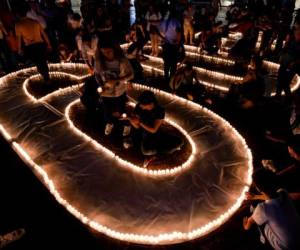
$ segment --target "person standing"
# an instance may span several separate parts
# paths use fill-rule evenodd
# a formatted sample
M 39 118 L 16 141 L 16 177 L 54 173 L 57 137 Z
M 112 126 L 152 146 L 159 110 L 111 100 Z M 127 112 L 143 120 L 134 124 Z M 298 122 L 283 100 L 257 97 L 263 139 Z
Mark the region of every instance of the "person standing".
M 185 40 L 185 44 L 189 44 L 193 45 L 194 33 L 194 19 L 195 11 L 190 3 L 187 7 L 187 8 L 183 13 L 184 34 Z
M 282 90 L 284 90 L 286 96 L 286 100 L 290 101 L 292 98 L 291 93 L 290 84 L 295 74 L 299 69 L 300 61 L 300 31 L 299 29 L 294 31 L 294 36 L 291 40 L 287 42 L 286 46 L 284 47 L 279 60 L 280 66 L 278 73 L 278 81 L 276 93 L 276 97 L 280 97 L 281 95 Z
M 98 83 L 102 88 L 101 96 L 103 101 L 104 116 L 105 124 L 105 135 L 110 135 L 116 123 L 118 123 L 121 117 L 125 112 L 126 104 L 127 100 L 126 91 L 126 82 L 134 78 L 134 76 L 132 68 L 129 62 L 123 54 L 120 48 L 118 48 L 116 44 L 114 44 L 113 40 L 108 38 L 100 41 L 98 50 L 96 54 L 95 64 L 94 68 L 95 74 L 96 79 Z M 123 132 L 124 137 L 128 136 L 130 130 L 130 126 L 124 125 Z
M 162 55 L 164 63 L 164 75 L 167 80 L 175 74 L 178 62 L 184 58 L 184 48 L 182 42 L 182 28 L 180 23 L 176 17 L 175 10 L 171 10 L 168 19 L 162 22 L 159 29 L 161 37 L 164 39 L 163 50 L 163 55 Z
M 158 26 L 162 18 L 161 13 L 158 11 L 156 9 L 153 5 L 150 5 L 148 10 L 145 16 L 146 22 L 147 20 L 147 25 L 146 29 L 149 34 L 150 34 L 151 46 L 152 50 L 151 55 L 154 56 L 158 56 L 159 52 L 158 45 L 159 41 L 158 30 Z
M 18 41 L 18 51 L 20 55 L 23 54 L 22 43 L 24 44 L 24 50 L 25 54 L 36 66 L 38 71 L 42 76 L 46 84 L 48 84 L 50 79 L 49 76 L 49 70 L 46 57 L 47 51 L 51 51 L 51 46 L 48 37 L 44 31 L 41 25 L 36 21 L 26 16 L 27 10 L 23 9 L 18 12 L 20 19 L 16 24 L 15 29 L 16 34 Z
M 38 22 L 39 22 L 43 29 L 46 30 L 47 26 L 47 24 L 45 18 L 41 15 L 41 11 L 39 5 L 35 0 L 29 2 L 30 9 L 28 10 L 26 15 L 27 17 L 37 21 Z

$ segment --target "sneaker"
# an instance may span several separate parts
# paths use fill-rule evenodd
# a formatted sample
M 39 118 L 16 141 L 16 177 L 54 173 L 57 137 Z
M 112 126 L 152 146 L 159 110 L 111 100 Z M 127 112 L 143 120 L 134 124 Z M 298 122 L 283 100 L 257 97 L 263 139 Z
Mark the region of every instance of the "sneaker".
M 124 126 L 123 131 L 123 137 L 124 137 L 129 135 L 131 130 L 131 126 Z
M 133 145 L 132 140 L 129 138 L 127 138 L 123 140 L 123 147 L 126 149 L 128 149 L 132 147 Z
M 105 130 L 105 135 L 110 135 L 114 126 L 113 124 L 109 123 L 107 125 L 106 123 Z
M 25 230 L 22 228 L 15 230 L 2 236 L 0 236 L 0 249 L 4 248 L 7 245 L 13 242 L 18 240 L 25 234 Z

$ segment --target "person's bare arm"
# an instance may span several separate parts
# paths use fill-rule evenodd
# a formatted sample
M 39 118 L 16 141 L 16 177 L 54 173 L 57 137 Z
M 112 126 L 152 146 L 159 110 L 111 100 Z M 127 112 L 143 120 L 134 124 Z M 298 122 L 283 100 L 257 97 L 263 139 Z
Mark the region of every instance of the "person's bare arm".
M 51 45 L 47 34 L 45 32 L 41 26 L 40 25 L 40 30 L 42 37 L 45 42 L 47 46 L 47 48 L 50 48 L 51 50 Z
M 263 194 L 255 194 L 248 192 L 246 194 L 246 200 L 250 200 L 248 201 L 255 200 L 259 200 L 264 201 L 268 198 Z
M 254 219 L 251 217 L 244 217 L 243 220 L 243 226 L 245 230 L 249 230 L 255 223 Z
M 300 200 L 300 193 L 299 192 L 297 193 L 289 193 L 290 198 L 293 200 Z
M 296 170 L 296 166 L 294 164 L 292 165 L 291 165 L 282 170 L 278 172 L 277 171 L 277 175 L 282 175 L 287 173 L 291 173 Z
M 132 126 L 137 129 L 140 128 L 140 119 L 139 121 L 138 117 L 132 116 L 134 117 L 129 118 L 129 121 Z
M 120 75 L 118 79 L 115 80 L 120 81 L 128 81 L 133 79 L 134 77 L 134 75 L 132 67 L 127 59 L 125 59 L 121 64 L 120 66 L 122 74 L 125 74 L 121 76 Z
M 153 127 L 147 125 L 140 122 L 140 126 L 143 128 L 147 131 L 154 134 L 155 133 L 157 132 L 163 121 L 163 119 L 157 119 L 157 121 L 156 119 Z

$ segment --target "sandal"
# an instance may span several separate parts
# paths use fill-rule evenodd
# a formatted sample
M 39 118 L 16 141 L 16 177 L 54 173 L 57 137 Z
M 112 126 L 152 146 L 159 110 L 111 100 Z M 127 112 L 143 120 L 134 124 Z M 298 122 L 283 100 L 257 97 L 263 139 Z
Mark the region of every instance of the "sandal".
M 25 229 L 21 228 L 16 230 L 15 230 L 2 236 L 0 236 L 0 249 L 1 249 L 7 245 L 13 242 L 18 240 L 23 237 L 26 232 Z

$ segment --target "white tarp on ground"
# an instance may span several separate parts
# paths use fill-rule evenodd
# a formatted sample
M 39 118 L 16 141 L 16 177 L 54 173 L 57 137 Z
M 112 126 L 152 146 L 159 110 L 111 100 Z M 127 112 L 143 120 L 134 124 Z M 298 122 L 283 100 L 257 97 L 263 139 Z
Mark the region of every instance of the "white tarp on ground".
M 35 69 L 30 69 L 0 78 L 0 124 L 5 131 L 25 150 L 30 157 L 53 182 L 56 191 L 54 193 L 52 184 L 45 183 L 60 202 L 66 206 L 70 204 L 82 214 L 70 211 L 85 223 L 112 237 L 129 241 L 150 244 L 166 244 L 184 241 L 204 235 L 217 227 L 229 218 L 238 208 L 243 199 L 252 171 L 251 154 L 244 141 L 230 125 L 217 116 L 194 104 L 162 93 L 157 93 L 158 100 L 166 109 L 167 115 L 187 131 L 196 144 L 197 152 L 190 168 L 174 176 L 156 178 L 138 174 L 128 169 L 123 168 L 118 160 L 96 149 L 91 143 L 86 141 L 72 131 L 64 115 L 67 105 L 78 98 L 78 92 L 71 90 L 51 98 L 44 103 L 34 102 L 26 95 L 23 89 L 23 84 L 26 78 L 36 73 Z M 84 75 L 83 66 L 52 66 L 51 70 L 67 72 L 79 75 Z M 135 88 L 128 94 L 134 98 L 142 91 Z M 58 198 L 59 194 L 68 203 L 63 203 Z

